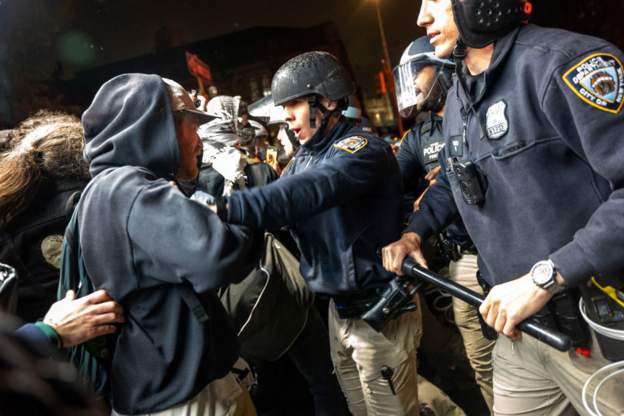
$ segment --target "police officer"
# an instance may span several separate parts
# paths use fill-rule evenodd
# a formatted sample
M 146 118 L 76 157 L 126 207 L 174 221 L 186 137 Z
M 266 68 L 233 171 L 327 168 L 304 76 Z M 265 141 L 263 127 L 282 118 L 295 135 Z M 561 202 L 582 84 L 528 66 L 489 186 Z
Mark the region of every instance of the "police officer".
M 447 92 L 451 85 L 454 64 L 451 60 L 438 58 L 427 37 L 423 36 L 410 43 L 402 55 L 400 63 L 394 70 L 395 85 L 397 86 L 397 102 L 400 113 L 405 117 L 415 116 L 424 112 L 431 112 L 427 119 L 417 124 L 404 135 L 397 158 L 401 171 L 408 207 L 411 208 L 415 198 L 423 191 L 421 182 L 433 182 L 440 170 L 438 154 L 444 146 L 442 127 Z M 492 376 L 491 353 L 495 343 L 483 336 L 477 310 L 463 301 L 453 297 L 453 307 L 455 322 L 460 330 L 467 355 L 484 398 L 491 411 L 492 405 Z M 438 244 L 444 257 L 449 261 L 449 274 L 452 279 L 478 293 L 483 293 L 477 279 L 477 255 L 476 250 L 461 221 L 457 219 L 439 235 Z
M 408 118 L 429 112 L 428 120 L 421 121 L 405 133 L 401 140 L 401 145 L 397 158 L 401 171 L 405 193 L 405 207 L 407 212 L 413 211 L 413 205 L 418 196 L 422 193 L 439 172 L 438 154 L 444 144 L 442 133 L 442 120 L 447 91 L 450 86 L 452 73 L 454 66 L 453 62 L 447 59 L 440 59 L 436 57 L 427 37 L 422 37 L 410 43 L 403 53 L 399 64 L 393 71 L 397 93 L 397 103 L 401 117 Z
M 384 266 L 397 272 L 406 253 L 420 258 L 420 240 L 446 223 L 458 211 L 479 251 L 479 265 L 482 276 L 493 288 L 479 310 L 489 325 L 506 336 L 500 336 L 494 350 L 494 414 L 563 414 L 574 410 L 587 415 L 581 403 L 581 389 L 590 374 L 575 365 L 575 352 L 561 353 L 517 332 L 517 323 L 541 310 L 556 310 L 555 293 L 561 292 L 566 300 L 578 286 L 584 289 L 593 275 L 624 270 L 624 260 L 618 248 L 624 245 L 623 199 L 624 169 L 624 145 L 619 140 L 624 134 L 624 82 L 621 51 L 604 40 L 565 31 L 524 24 L 531 12 L 531 4 L 522 0 L 483 2 L 472 0 L 424 0 L 417 23 L 426 29 L 437 56 L 450 56 L 454 48 L 461 66 L 454 87 L 449 91 L 444 126 L 446 145 L 442 154 L 443 170 L 435 186 L 430 189 L 402 239 L 384 250 Z M 607 384 L 598 397 L 598 405 L 602 414 L 621 414 L 624 408 L 621 394 Z M 584 361 L 586 368 L 596 364 L 602 351 L 594 344 L 591 358 Z
M 365 132 L 346 121 L 340 113 L 347 105 L 353 85 L 344 67 L 331 54 L 324 52 L 307 52 L 287 61 L 275 74 L 272 83 L 272 93 L 275 104 L 283 106 L 288 126 L 301 144 L 289 167 L 278 181 L 263 187 L 234 193 L 219 205 L 218 212 L 227 222 L 271 229 L 289 225 L 301 251 L 301 272 L 314 292 L 330 296 L 329 327 L 331 355 L 342 390 L 353 415 L 418 415 L 416 360 L 415 356 L 421 333 L 419 310 L 407 313 L 386 324 L 382 332 L 377 332 L 360 318 L 379 300 L 379 292 L 394 276 L 384 270 L 377 254 L 377 250 L 398 238 L 401 228 L 400 218 L 401 188 L 399 169 L 390 148 L 376 136 Z

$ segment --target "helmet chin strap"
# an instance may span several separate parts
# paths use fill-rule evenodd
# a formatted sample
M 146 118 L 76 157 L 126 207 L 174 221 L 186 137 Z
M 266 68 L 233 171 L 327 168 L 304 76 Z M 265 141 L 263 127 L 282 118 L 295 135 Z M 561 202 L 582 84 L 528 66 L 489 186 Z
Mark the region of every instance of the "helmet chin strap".
M 335 111 L 329 110 L 319 101 L 319 97 L 315 95 L 310 95 L 312 96 L 308 96 L 309 110 L 309 123 L 311 128 L 316 128 L 316 112 L 317 108 L 322 114 L 322 117 L 320 125 L 315 133 L 308 142 L 312 142 L 316 140 L 316 138 L 324 135 L 328 123 L 331 116 Z
M 283 127 L 284 129 L 288 139 L 293 147 L 295 151 L 300 147 L 300 144 L 295 135 L 290 129 L 287 124 Z

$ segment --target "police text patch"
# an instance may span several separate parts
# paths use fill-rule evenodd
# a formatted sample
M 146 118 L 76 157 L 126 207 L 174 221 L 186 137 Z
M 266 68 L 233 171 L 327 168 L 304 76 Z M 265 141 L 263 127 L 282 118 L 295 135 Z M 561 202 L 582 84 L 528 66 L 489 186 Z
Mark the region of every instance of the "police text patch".
M 620 112 L 624 104 L 624 70 L 621 61 L 613 55 L 606 53 L 596 53 L 587 57 L 567 71 L 563 76 L 563 80 L 573 91 L 577 96 L 587 103 L 596 108 L 610 113 L 617 114 Z
M 366 138 L 359 136 L 352 136 L 354 137 L 345 138 L 334 144 L 334 147 L 346 151 L 350 153 L 355 153 L 368 145 L 368 141 Z

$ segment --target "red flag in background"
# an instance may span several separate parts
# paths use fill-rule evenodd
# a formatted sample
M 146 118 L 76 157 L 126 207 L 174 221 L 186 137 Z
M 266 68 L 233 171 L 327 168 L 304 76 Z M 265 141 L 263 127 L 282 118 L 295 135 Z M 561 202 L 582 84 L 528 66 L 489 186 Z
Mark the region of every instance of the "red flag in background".
M 213 86 L 213 80 L 211 72 L 210 67 L 200 59 L 197 55 L 187 52 L 186 53 L 186 60 L 188 69 L 191 74 L 196 77 L 200 78 L 206 82 L 208 86 Z

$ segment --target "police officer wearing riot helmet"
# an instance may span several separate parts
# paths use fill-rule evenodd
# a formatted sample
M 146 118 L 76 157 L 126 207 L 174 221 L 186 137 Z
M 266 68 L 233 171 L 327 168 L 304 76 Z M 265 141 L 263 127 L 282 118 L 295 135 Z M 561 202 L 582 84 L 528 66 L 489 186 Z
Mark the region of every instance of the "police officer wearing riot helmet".
M 351 413 L 355 415 L 418 415 L 416 360 L 415 356 L 420 336 L 420 310 L 406 313 L 386 324 L 382 332 L 377 332 L 360 318 L 379 300 L 379 293 L 394 276 L 384 270 L 377 256 L 377 250 L 400 236 L 401 183 L 397 163 L 388 145 L 375 136 L 349 124 L 340 114 L 353 90 L 353 85 L 344 67 L 330 54 L 323 52 L 307 52 L 288 61 L 275 73 L 272 84 L 272 93 L 275 104 L 283 106 L 287 114 L 286 121 L 301 145 L 289 167 L 278 181 L 263 187 L 235 193 L 219 204 L 219 214 L 228 222 L 272 229 L 288 225 L 298 243 L 301 253 L 301 272 L 314 292 L 330 296 L 329 327 L 332 358 L 341 387 L 347 399 Z
M 601 278 L 603 273 L 621 273 L 624 261 L 617 247 L 624 245 L 624 226 L 622 219 L 624 145 L 617 140 L 624 135 L 622 52 L 604 40 L 564 31 L 523 24 L 531 12 L 530 2 L 516 0 L 487 3 L 469 0 L 423 1 L 418 22 L 426 31 L 439 56 L 450 56 L 459 35 L 461 40 L 454 54 L 462 64 L 457 81 L 448 96 L 444 132 L 447 143 L 443 152 L 443 171 L 435 186 L 429 191 L 402 240 L 384 249 L 384 265 L 397 271 L 406 253 L 419 257 L 420 239 L 447 222 L 457 209 L 480 253 L 480 272 L 493 287 L 480 310 L 487 323 L 501 333 L 494 351 L 494 414 L 561 414 L 574 411 L 587 414 L 581 403 L 581 389 L 591 372 L 599 366 L 602 345 L 592 344 L 592 357 L 584 360 L 584 370 L 578 368 L 575 353 L 560 353 L 527 336 L 519 339 L 515 324 L 539 311 L 550 322 L 583 343 L 574 318 L 563 324 L 557 314 L 562 301 L 575 300 L 573 289 L 589 290 L 591 276 Z M 621 414 L 624 409 L 623 397 L 610 385 L 605 385 L 596 399 L 602 414 Z
M 429 118 L 417 124 L 405 134 L 397 158 L 401 171 L 406 197 L 412 196 L 406 202 L 410 209 L 415 198 L 423 192 L 422 183 L 432 183 L 440 170 L 438 154 L 444 146 L 442 127 L 447 92 L 451 85 L 453 72 L 455 65 L 451 60 L 438 58 L 427 37 L 423 36 L 410 43 L 403 53 L 400 63 L 394 70 L 398 107 L 403 116 L 408 117 L 429 111 Z M 453 297 L 453 308 L 455 322 L 461 333 L 467 356 L 488 407 L 492 410 L 492 375 L 491 352 L 495 343 L 483 336 L 477 310 L 459 299 Z M 437 244 L 443 257 L 449 262 L 449 275 L 453 280 L 478 293 L 484 294 L 477 280 L 477 252 L 460 219 L 456 218 L 439 236 Z
M 397 93 L 397 102 L 400 114 L 406 119 L 429 111 L 429 119 L 418 123 L 404 134 L 397 158 L 401 171 L 405 193 L 405 207 L 408 212 L 412 212 L 414 202 L 439 172 L 438 153 L 443 148 L 442 121 L 447 91 L 450 86 L 454 63 L 447 59 L 440 59 L 436 57 L 427 37 L 421 37 L 410 43 L 403 53 L 399 64 L 393 71 Z

